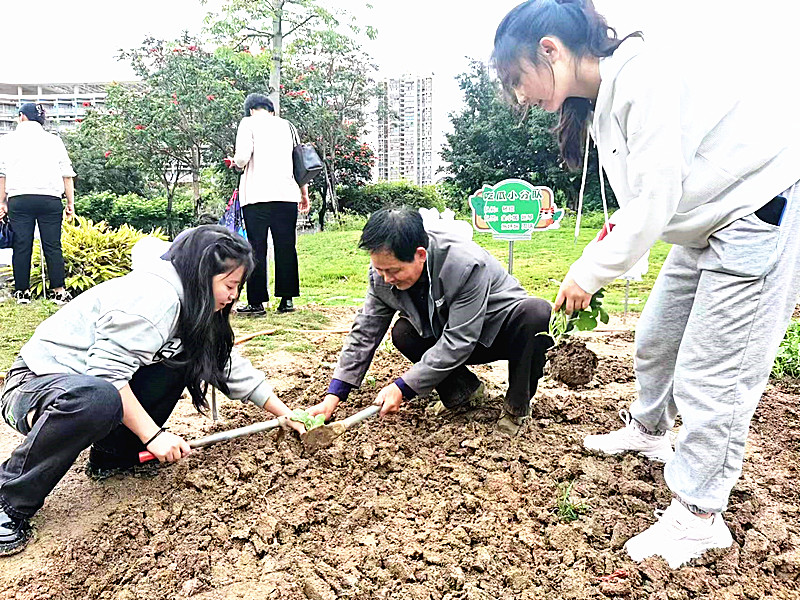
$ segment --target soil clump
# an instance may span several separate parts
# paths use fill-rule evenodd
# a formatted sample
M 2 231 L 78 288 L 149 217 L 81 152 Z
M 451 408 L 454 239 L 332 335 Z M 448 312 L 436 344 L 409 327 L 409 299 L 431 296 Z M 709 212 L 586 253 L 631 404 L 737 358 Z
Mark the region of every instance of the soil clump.
M 587 347 L 584 341 L 573 338 L 570 338 L 547 351 L 548 363 L 547 371 L 550 376 L 570 387 L 574 388 L 588 384 L 594 376 L 598 363 L 597 354 Z

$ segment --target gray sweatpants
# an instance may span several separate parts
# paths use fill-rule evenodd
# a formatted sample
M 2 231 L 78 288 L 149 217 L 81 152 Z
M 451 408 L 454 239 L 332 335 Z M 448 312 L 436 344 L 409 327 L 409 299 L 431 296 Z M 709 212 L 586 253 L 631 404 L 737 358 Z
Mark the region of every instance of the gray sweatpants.
M 768 225 L 752 213 L 715 232 L 704 249 L 673 246 L 660 272 L 637 326 L 634 364 L 639 398 L 630 407 L 631 416 L 649 432 L 664 432 L 672 427 L 677 413 L 684 421 L 678 435 L 674 459 L 665 466 L 665 480 L 672 491 L 685 503 L 705 512 L 726 511 L 731 490 L 741 474 L 746 438 L 753 413 L 766 386 L 777 349 L 784 336 L 800 291 L 800 182 L 782 194 L 788 200 L 780 226 Z

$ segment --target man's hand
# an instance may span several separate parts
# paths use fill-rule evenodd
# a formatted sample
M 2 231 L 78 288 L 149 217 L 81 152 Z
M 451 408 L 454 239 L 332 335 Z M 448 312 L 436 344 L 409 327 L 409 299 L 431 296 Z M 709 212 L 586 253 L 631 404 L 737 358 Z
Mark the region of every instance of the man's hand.
M 307 412 L 312 416 L 324 414 L 326 422 L 330 420 L 340 401 L 338 397 L 332 394 L 327 394 L 322 402 L 318 404 L 308 408 Z
M 168 431 L 164 431 L 149 444 L 146 448 L 151 453 L 161 462 L 174 462 L 191 453 L 191 449 L 186 441 L 179 436 Z
M 566 278 L 562 283 L 555 301 L 553 312 L 557 312 L 563 304 L 568 315 L 574 312 L 588 308 L 592 295 L 587 293 L 570 278 Z
M 396 384 L 392 383 L 381 390 L 378 394 L 373 404 L 376 405 L 381 406 L 380 416 L 384 416 L 398 412 L 403 399 L 402 392 Z

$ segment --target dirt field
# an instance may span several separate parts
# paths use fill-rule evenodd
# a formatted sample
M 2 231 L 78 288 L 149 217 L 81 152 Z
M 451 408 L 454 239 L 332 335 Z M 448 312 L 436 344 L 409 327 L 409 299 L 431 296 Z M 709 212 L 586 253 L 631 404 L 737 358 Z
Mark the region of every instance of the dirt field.
M 671 496 L 663 481 L 663 468 L 636 456 L 597 457 L 582 450 L 582 437 L 620 425 L 617 410 L 627 407 L 634 395 L 631 333 L 595 332 L 588 345 L 601 356 L 598 373 L 590 384 L 575 391 L 545 380 L 535 400 L 532 421 L 521 436 L 513 439 L 493 431 L 503 391 L 504 367 L 500 364 L 475 369 L 488 383 L 491 399 L 483 408 L 450 420 L 425 413 L 427 399 L 414 400 L 396 418 L 368 421 L 313 457 L 305 454 L 298 440 L 270 433 L 205 449 L 173 466 L 93 482 L 83 473 L 86 457 L 82 456 L 34 520 L 37 537 L 23 554 L 1 560 L 0 599 L 34 600 L 285 599 L 383 598 L 444 600 L 590 598 L 720 599 L 800 598 L 800 487 L 797 483 L 800 460 L 800 420 L 796 389 L 769 387 L 753 422 L 743 478 L 734 490 L 727 518 L 736 542 L 731 549 L 708 554 L 690 566 L 672 572 L 659 558 L 632 564 L 621 547 L 625 540 L 654 521 L 653 510 L 667 505 Z M 343 336 L 318 339 L 316 355 L 275 354 L 258 361 L 291 406 L 307 405 L 323 395 Z M 218 424 L 193 414 L 186 400 L 172 427 L 190 437 L 266 419 L 257 408 L 226 401 Z M 400 373 L 406 365 L 398 353 L 382 349 L 372 370 L 378 386 Z M 574 482 L 570 500 L 587 510 L 571 524 L 560 520 L 555 509 L 562 489 Z M 370 404 L 377 386 L 353 394 L 339 417 Z M 15 434 L 4 427 L 1 446 L 6 455 L 16 442 Z

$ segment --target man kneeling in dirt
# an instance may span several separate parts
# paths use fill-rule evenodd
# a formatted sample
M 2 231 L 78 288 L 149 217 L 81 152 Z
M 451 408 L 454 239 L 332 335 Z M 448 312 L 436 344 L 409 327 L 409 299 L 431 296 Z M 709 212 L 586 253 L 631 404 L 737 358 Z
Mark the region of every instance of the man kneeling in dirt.
M 498 429 L 515 436 L 530 412 L 530 404 L 546 361 L 545 352 L 553 344 L 549 336 L 536 334 L 547 331 L 551 309 L 547 301 L 531 297 L 494 257 L 471 240 L 463 240 L 450 233 L 426 232 L 419 212 L 405 209 L 382 209 L 373 214 L 363 230 L 359 246 L 370 253 L 369 285 L 365 301 L 346 340 L 325 399 L 308 411 L 312 414 L 323 414 L 329 419 L 340 401 L 345 400 L 352 388 L 360 386 L 376 351 L 397 312 L 400 316 L 392 330 L 392 340 L 396 348 L 413 363 L 412 367 L 378 393 L 374 404 L 382 406 L 381 415 L 398 412 L 402 401 L 437 390 L 441 403 L 433 409 L 438 413 L 463 410 L 483 394 L 483 383 L 464 365 L 482 364 L 504 359 L 509 361 L 509 385 Z

